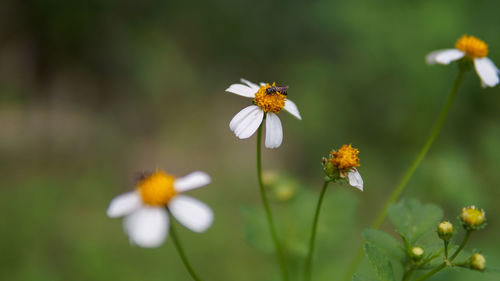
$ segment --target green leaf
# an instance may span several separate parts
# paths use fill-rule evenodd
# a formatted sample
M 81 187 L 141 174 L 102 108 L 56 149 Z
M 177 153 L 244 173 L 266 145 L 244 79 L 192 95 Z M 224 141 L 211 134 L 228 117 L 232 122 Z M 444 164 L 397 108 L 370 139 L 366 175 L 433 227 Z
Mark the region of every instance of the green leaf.
M 244 221 L 244 236 L 248 243 L 254 247 L 265 252 L 269 253 L 273 252 L 274 248 L 270 235 L 264 211 L 255 207 L 249 206 L 245 206 L 241 208 Z
M 388 215 L 391 221 L 396 227 L 398 232 L 409 241 L 410 244 L 414 244 L 422 235 L 436 228 L 438 223 L 443 219 L 443 211 L 439 206 L 431 204 L 422 205 L 418 200 L 401 200 L 400 202 L 389 206 Z
M 377 247 L 381 250 L 390 258 L 401 262 L 404 260 L 405 256 L 402 250 L 401 245 L 394 237 L 382 231 L 373 229 L 367 229 L 362 233 L 367 242 Z
M 381 281 L 393 281 L 395 280 L 392 266 L 389 260 L 381 249 L 376 246 L 369 243 L 365 243 L 365 252 L 368 257 L 370 262 L 375 269 L 377 273 L 378 279 Z
M 372 281 L 377 280 L 370 277 L 363 276 L 356 274 L 354 275 L 353 276 L 352 281 Z

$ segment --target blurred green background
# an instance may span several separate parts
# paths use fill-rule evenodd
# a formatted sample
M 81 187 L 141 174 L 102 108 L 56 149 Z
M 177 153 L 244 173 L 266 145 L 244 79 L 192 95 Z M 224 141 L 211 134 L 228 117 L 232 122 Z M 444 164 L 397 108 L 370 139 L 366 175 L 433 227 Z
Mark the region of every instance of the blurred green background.
M 227 127 L 232 117 L 251 101 L 223 91 L 242 77 L 255 82 L 266 81 L 289 85 L 289 98 L 297 104 L 304 120 L 298 121 L 287 113 L 281 114 L 285 138 L 280 149 L 263 151 L 264 170 L 285 171 L 300 190 L 290 201 L 272 203 L 282 222 L 298 220 L 310 223 L 323 177 L 319 160 L 331 149 L 350 142 L 361 151 L 361 173 L 366 184 L 364 193 L 340 184 L 330 187 L 322 214 L 314 272 L 315 280 L 339 280 L 347 264 L 362 241 L 361 231 L 367 227 L 427 136 L 457 73 L 456 66 L 427 66 L 424 61 L 425 54 L 438 48 L 450 48 L 464 32 L 482 38 L 490 45 L 490 58 L 500 66 L 499 2 L 490 0 L 398 1 L 394 0 L 312 1 L 135 1 L 99 0 L 77 1 L 37 0 L 2 0 L 0 7 L 0 207 L 0 280 L 191 280 L 169 239 L 161 248 L 151 250 L 130 246 L 118 219 L 108 219 L 104 213 L 111 198 L 133 188 L 135 173 L 160 167 L 179 177 L 194 170 L 206 170 L 214 179 L 210 186 L 190 193 L 208 203 L 217 214 L 213 227 L 201 235 L 178 227 L 188 255 L 203 280 L 278 280 L 279 273 L 274 256 L 258 250 L 245 241 L 245 209 L 261 208 L 255 169 L 255 136 L 248 140 L 238 140 Z M 468 73 L 441 134 L 403 195 L 443 206 L 447 219 L 454 219 L 464 205 L 476 204 L 486 209 L 489 226 L 472 237 L 469 248 L 482 249 L 489 265 L 500 266 L 499 222 L 500 106 L 500 88 L 481 89 L 476 74 Z M 430 280 L 498 280 L 499 274 L 452 271 L 437 275 Z M 299 256 L 289 260 L 294 273 L 302 268 L 300 243 L 306 243 L 310 228 L 302 228 L 296 234 L 298 249 L 287 249 Z M 280 212 L 301 202 L 302 191 L 312 199 L 298 211 Z M 373 274 L 365 260 L 359 270 L 366 275 Z M 390 231 L 394 228 L 386 222 L 384 229 Z

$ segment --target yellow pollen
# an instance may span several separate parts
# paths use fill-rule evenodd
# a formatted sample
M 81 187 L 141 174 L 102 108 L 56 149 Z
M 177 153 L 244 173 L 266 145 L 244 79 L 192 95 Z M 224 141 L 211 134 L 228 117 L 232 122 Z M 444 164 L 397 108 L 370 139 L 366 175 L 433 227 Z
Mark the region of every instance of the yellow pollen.
M 360 160 L 358 156 L 359 150 L 352 147 L 350 143 L 348 146 L 344 145 L 337 151 L 332 150 L 330 153 L 331 155 L 329 161 L 336 167 L 341 171 L 344 172 L 351 169 L 355 167 L 359 167 L 360 166 L 359 162 Z
M 466 53 L 467 56 L 473 58 L 477 58 L 486 57 L 488 54 L 488 46 L 485 42 L 480 39 L 477 38 L 477 37 L 464 35 L 456 42 L 455 47 L 461 51 Z
M 173 186 L 175 178 L 161 171 L 156 171 L 156 172 L 145 178 L 141 180 L 137 183 L 136 188 L 140 194 L 144 203 L 144 204 L 152 206 L 166 206 L 169 201 L 177 194 Z
M 254 98 L 253 103 L 261 108 L 264 112 L 268 112 L 279 113 L 283 109 L 285 102 L 286 96 L 279 92 L 275 92 L 267 95 L 266 89 L 272 86 L 275 86 L 275 82 L 271 85 L 267 84 L 260 87 Z

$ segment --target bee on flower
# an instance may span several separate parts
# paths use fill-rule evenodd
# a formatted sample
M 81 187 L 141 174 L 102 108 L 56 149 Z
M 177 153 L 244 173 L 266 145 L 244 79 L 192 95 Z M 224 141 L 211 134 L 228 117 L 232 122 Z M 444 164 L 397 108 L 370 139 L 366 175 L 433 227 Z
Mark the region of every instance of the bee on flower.
M 446 65 L 454 61 L 463 60 L 471 61 L 474 65 L 474 67 L 481 81 L 481 85 L 484 87 L 495 87 L 499 82 L 499 78 L 500 70 L 495 65 L 487 56 L 489 52 L 487 43 L 478 38 L 471 36 L 463 35 L 456 43 L 454 48 L 437 50 L 430 53 L 425 57 L 428 64 L 432 64 L 437 63 Z
M 194 232 L 203 232 L 209 228 L 213 221 L 213 212 L 207 205 L 189 196 L 179 194 L 181 193 L 207 185 L 211 180 L 209 175 L 199 171 L 191 173 L 183 177 L 177 178 L 162 171 L 157 171 L 151 174 L 143 176 L 137 183 L 134 190 L 123 194 L 116 197 L 111 201 L 107 210 L 107 215 L 112 218 L 125 217 L 123 224 L 125 233 L 129 236 L 130 242 L 141 247 L 152 248 L 160 246 L 166 239 L 168 235 L 169 225 L 169 213 L 184 226 Z
M 274 83 L 271 85 L 267 83 L 263 83 L 259 86 L 244 79 L 240 79 L 243 84 L 233 84 L 225 91 L 253 99 L 253 104 L 238 112 L 230 122 L 229 127 L 239 139 L 246 139 L 252 136 L 261 125 L 264 119 L 266 120 L 266 129 L 265 146 L 270 149 L 277 148 L 281 145 L 283 137 L 282 127 L 281 122 L 277 114 L 284 109 L 301 121 L 301 117 L 296 105 L 292 101 L 287 98 L 288 86 L 280 87 Z
M 363 192 L 363 181 L 356 167 L 360 167 L 360 160 L 358 156 L 360 150 L 353 148 L 351 144 L 347 145 L 344 144 L 338 151 L 332 150 L 327 158 L 323 157 L 322 162 L 325 174 L 331 181 L 335 181 L 340 180 L 347 178 L 350 185 L 359 189 Z

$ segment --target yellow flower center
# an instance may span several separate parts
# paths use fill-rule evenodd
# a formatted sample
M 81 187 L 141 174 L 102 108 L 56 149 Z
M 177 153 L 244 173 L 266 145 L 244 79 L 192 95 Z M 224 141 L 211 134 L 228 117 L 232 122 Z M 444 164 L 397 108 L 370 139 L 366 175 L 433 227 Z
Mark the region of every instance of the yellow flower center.
M 486 57 L 488 54 L 488 46 L 485 42 L 480 39 L 477 38 L 477 37 L 464 35 L 456 42 L 455 47 L 461 51 L 466 53 L 466 55 L 472 58 L 476 58 Z
M 485 214 L 484 210 L 480 210 L 475 207 L 476 206 L 470 206 L 472 207 L 463 208 L 461 218 L 464 223 L 468 226 L 474 227 L 475 226 L 480 226 L 485 220 Z
M 360 166 L 359 162 L 360 160 L 358 156 L 359 150 L 352 147 L 350 143 L 348 146 L 344 145 L 337 151 L 332 150 L 330 153 L 330 157 L 329 161 L 336 167 L 341 171 L 344 172 L 351 169 L 355 167 L 359 167 Z
M 140 194 L 144 203 L 144 204 L 152 206 L 166 206 L 167 204 L 177 193 L 174 188 L 173 185 L 175 178 L 161 171 L 156 171 L 156 172 L 148 176 L 141 180 L 137 183 L 136 188 Z
M 260 87 L 254 98 L 253 103 L 261 108 L 265 112 L 272 112 L 277 114 L 283 109 L 285 102 L 286 96 L 280 92 L 276 91 L 268 94 L 266 90 L 271 87 L 276 87 L 275 82 L 271 85 L 267 84 Z

